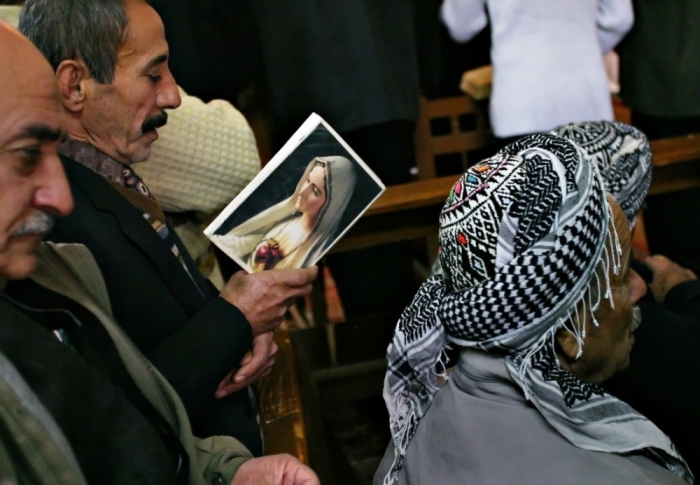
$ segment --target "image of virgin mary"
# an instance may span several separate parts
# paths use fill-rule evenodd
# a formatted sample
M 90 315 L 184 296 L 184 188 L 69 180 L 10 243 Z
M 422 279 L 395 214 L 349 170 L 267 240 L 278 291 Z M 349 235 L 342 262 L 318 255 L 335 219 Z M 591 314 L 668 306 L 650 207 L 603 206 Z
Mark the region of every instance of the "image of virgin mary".
M 249 269 L 254 272 L 270 269 L 301 268 L 314 264 L 333 242 L 340 229 L 339 224 L 356 185 L 356 169 L 351 161 L 341 156 L 315 157 L 308 165 L 291 196 L 254 216 L 224 235 L 214 236 L 218 245 L 226 247 L 248 265 Z

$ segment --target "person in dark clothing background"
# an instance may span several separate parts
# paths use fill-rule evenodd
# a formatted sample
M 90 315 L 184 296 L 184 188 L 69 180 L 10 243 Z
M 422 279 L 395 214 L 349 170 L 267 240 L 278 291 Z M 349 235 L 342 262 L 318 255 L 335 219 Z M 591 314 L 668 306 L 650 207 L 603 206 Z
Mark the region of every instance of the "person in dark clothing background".
M 252 11 L 260 37 L 268 93 L 275 115 L 277 144 L 281 145 L 313 111 L 329 122 L 387 186 L 412 181 L 411 170 L 415 165 L 414 132 L 418 114 L 419 80 L 413 0 L 383 0 L 379 2 L 367 2 L 363 0 L 335 0 L 320 3 L 310 0 L 258 0 L 252 3 Z M 412 270 L 412 252 L 410 243 L 399 243 L 328 256 L 327 261 L 337 283 L 338 292 L 348 319 L 375 313 L 398 312 L 410 299 L 415 286 Z
M 149 3 L 158 13 L 163 21 L 171 54 L 169 67 L 178 83 L 191 95 L 199 98 L 206 102 L 216 99 L 225 99 L 240 108 L 239 95 L 262 75 L 262 62 L 258 39 L 250 8 L 251 0 L 238 0 L 234 2 L 223 0 L 153 0 Z
M 700 3 L 693 0 L 679 0 L 672 2 L 661 0 L 634 0 L 635 24 L 619 47 L 621 96 L 632 113 L 632 124 L 642 130 L 650 140 L 700 133 L 700 18 Z M 700 189 L 690 189 L 684 191 L 648 197 L 644 216 L 650 250 L 654 254 L 663 254 L 697 272 L 700 266 Z

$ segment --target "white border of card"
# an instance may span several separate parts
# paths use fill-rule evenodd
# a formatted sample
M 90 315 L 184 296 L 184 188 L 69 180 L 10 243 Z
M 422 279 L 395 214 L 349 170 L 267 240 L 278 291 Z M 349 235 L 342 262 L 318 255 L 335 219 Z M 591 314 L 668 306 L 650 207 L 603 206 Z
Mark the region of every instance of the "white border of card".
M 294 134 L 257 175 L 229 204 L 205 230 L 204 234 L 225 253 L 249 273 L 253 272 L 252 268 L 237 254 L 227 245 L 217 240 L 223 236 L 214 234 L 250 196 L 254 194 L 265 180 L 286 162 L 304 140 L 320 126 L 323 126 L 350 155 L 359 167 L 365 171 L 371 181 L 377 184 L 378 193 L 361 209 L 356 217 L 344 228 L 340 229 L 332 242 L 325 247 L 322 254 L 320 254 L 311 261 L 307 261 L 305 265 L 313 265 L 329 250 L 334 246 L 357 221 L 362 215 L 386 189 L 383 183 L 366 164 L 338 134 L 335 130 L 316 113 L 312 113 Z M 357 186 L 353 188 L 354 193 L 350 197 L 351 202 L 357 195 Z M 292 194 L 299 180 L 293 180 Z M 320 153 L 316 156 L 330 156 L 326 153 Z M 257 214 L 252 215 L 248 220 L 258 215 L 263 209 Z

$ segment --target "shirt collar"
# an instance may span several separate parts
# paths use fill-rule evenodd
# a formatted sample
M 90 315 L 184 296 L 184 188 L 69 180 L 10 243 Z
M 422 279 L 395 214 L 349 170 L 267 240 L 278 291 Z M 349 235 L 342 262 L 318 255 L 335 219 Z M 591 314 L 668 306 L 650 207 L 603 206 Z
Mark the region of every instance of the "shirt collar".
M 110 181 L 122 186 L 124 186 L 124 173 L 125 165 L 115 160 L 89 143 L 84 142 L 72 139 L 69 139 L 61 144 L 58 149 L 59 153 L 74 160 L 84 166 L 92 170 Z

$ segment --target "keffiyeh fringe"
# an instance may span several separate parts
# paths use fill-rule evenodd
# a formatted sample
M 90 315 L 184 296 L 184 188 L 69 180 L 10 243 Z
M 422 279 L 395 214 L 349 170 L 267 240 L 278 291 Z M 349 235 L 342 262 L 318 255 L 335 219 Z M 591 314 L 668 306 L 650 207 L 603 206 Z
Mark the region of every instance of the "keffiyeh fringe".
M 446 292 L 446 285 L 441 275 L 431 278 L 423 284 L 413 301 L 403 313 L 393 341 L 388 350 L 390 364 L 384 388 L 384 397 L 390 416 L 390 427 L 394 444 L 395 457 L 390 472 L 384 479 L 385 485 L 394 483 L 402 466 L 407 449 L 420 421 L 428 410 L 439 388 L 441 378 L 445 383 L 449 378 L 446 369 L 446 352 L 449 348 L 448 332 L 439 317 L 439 304 Z M 582 355 L 585 336 L 585 323 L 589 307 L 593 323 L 598 325 L 594 315 L 604 296 L 614 306 L 609 288 L 609 267 L 616 275 L 620 272 L 622 249 L 614 227 L 608 232 L 609 244 L 604 247 L 602 261 L 605 278 L 603 288 L 597 270 L 595 274 L 595 284 L 589 286 L 572 308 L 532 346 L 509 360 L 508 368 L 528 399 L 532 399 L 533 391 L 526 374 L 535 356 L 549 343 L 553 344 L 555 334 L 561 326 L 573 335 L 579 345 L 578 358 Z M 410 365 L 412 376 L 391 382 L 392 369 L 402 370 Z M 608 205 L 609 219 L 612 222 L 612 214 Z M 406 343 L 419 341 L 417 346 Z M 614 248 L 611 255 L 608 246 Z M 583 308 L 582 312 L 577 311 L 579 307 Z
M 389 472 L 384 478 L 383 485 L 391 485 L 396 482 L 409 446 L 420 422 L 427 412 L 442 383 L 449 379 L 446 369 L 446 352 L 449 348 L 449 327 L 445 327 L 439 317 L 439 303 L 446 293 L 446 286 L 442 276 L 435 276 L 424 283 L 411 304 L 402 314 L 394 339 L 388 349 L 390 365 L 384 387 L 384 397 L 390 416 L 390 426 L 394 448 L 394 460 Z M 622 265 L 622 250 L 617 232 L 611 222 L 604 249 L 591 282 L 581 296 L 557 322 L 542 334 L 535 344 L 522 351 L 506 357 L 506 366 L 513 379 L 522 390 L 526 398 L 542 411 L 547 420 L 551 421 L 549 412 L 544 409 L 547 399 L 540 398 L 540 385 L 533 377 L 533 373 L 544 381 L 554 380 L 561 398 L 568 406 L 587 401 L 594 395 L 606 397 L 602 389 L 578 380 L 560 367 L 555 350 L 555 336 L 562 327 L 575 338 L 579 346 L 576 358 L 580 358 L 583 353 L 586 334 L 586 323 L 589 317 L 592 325 L 599 326 L 594 314 L 605 298 L 614 309 L 609 274 L 619 275 Z M 667 446 L 649 450 L 670 471 L 693 484 L 692 474 L 669 440 L 645 418 L 638 416 L 661 435 L 660 442 L 667 441 Z M 412 373 L 402 379 L 392 379 L 399 369 L 405 371 L 408 365 Z M 612 213 L 608 205 L 609 222 L 613 220 Z M 623 452 L 621 450 L 606 450 L 601 447 L 601 451 Z M 570 434 L 565 431 L 564 436 L 571 441 Z

